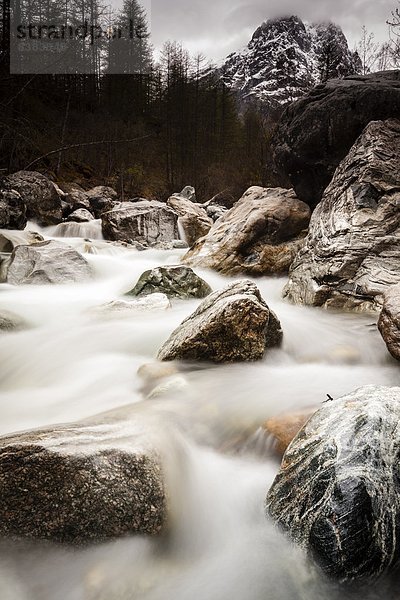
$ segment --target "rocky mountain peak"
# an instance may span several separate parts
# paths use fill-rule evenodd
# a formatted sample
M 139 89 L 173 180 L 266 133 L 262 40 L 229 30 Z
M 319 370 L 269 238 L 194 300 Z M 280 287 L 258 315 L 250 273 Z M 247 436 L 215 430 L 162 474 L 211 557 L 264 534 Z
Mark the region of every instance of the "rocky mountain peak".
M 257 101 L 272 107 L 281 105 L 299 98 L 317 83 L 331 78 L 342 77 L 356 73 L 360 67 L 358 57 L 350 50 L 345 36 L 340 27 L 332 23 L 309 24 L 304 22 L 296 15 L 267 20 L 255 31 L 248 45 L 243 51 L 230 54 L 222 68 L 222 77 L 227 86 L 237 91 L 242 102 Z

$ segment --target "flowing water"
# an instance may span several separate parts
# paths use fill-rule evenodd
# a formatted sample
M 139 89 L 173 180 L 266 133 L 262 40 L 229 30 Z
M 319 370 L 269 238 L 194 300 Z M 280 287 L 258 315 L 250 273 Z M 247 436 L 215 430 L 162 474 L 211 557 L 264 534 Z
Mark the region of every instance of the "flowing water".
M 328 393 L 335 398 L 366 384 L 399 385 L 399 368 L 390 358 L 377 330 L 375 317 L 334 313 L 288 305 L 280 299 L 284 280 L 266 278 L 256 281 L 265 299 L 280 317 L 285 335 L 283 349 L 269 353 L 261 363 L 229 366 L 189 366 L 169 379 L 150 399 L 145 399 L 146 387 L 137 372 L 141 365 L 153 362 L 158 349 L 177 325 L 199 305 L 197 301 L 174 301 L 171 310 L 130 315 L 122 314 L 108 318 L 92 309 L 119 298 L 132 288 L 143 271 L 164 264 L 178 264 L 183 251 L 136 251 L 115 246 L 102 241 L 98 222 L 42 231 L 47 236 L 59 236 L 83 253 L 95 271 L 95 280 L 84 285 L 0 287 L 0 308 L 18 313 L 32 325 L 28 330 L 0 336 L 0 434 L 83 419 L 102 412 L 133 404 L 137 414 L 151 417 L 158 427 L 160 444 L 166 455 L 171 501 L 169 532 L 158 538 L 133 537 L 86 549 L 70 549 L 42 543 L 0 543 L 0 600 L 250 600 L 333 599 L 353 597 L 352 593 L 325 583 L 298 550 L 294 549 L 266 519 L 262 505 L 280 464 L 261 425 L 270 417 L 288 410 L 321 405 Z M 392 598 L 388 583 L 381 582 L 377 588 L 356 592 L 355 598 Z M 224 286 L 228 279 L 214 273 L 199 271 L 215 290 Z

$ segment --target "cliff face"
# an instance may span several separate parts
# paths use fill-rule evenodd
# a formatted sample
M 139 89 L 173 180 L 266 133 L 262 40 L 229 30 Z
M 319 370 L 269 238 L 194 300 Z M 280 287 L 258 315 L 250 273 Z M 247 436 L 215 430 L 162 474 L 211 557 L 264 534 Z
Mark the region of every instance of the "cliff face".
M 286 18 L 270 20 L 262 24 L 255 32 L 247 47 L 243 51 L 229 55 L 222 69 L 222 78 L 228 87 L 237 91 L 242 102 L 254 101 L 274 107 L 281 105 L 299 98 L 316 84 L 327 78 L 342 77 L 356 73 L 361 68 L 358 55 L 350 51 L 347 41 L 340 27 L 333 24 L 306 24 L 296 16 Z

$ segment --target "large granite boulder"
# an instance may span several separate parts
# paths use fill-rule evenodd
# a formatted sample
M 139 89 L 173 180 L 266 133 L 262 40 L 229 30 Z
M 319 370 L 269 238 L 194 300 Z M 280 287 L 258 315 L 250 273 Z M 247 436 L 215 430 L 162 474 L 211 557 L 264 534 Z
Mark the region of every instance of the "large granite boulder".
M 284 183 L 293 186 L 299 198 L 313 206 L 319 202 L 336 169 L 369 122 L 400 117 L 400 71 L 389 71 L 361 76 L 354 76 L 331 80 L 324 84 L 316 86 L 307 96 L 288 106 L 277 128 L 277 133 L 273 143 L 273 148 L 276 167 Z
M 183 262 L 188 265 L 214 269 L 225 274 L 237 274 L 244 273 L 257 276 L 287 273 L 297 253 L 302 246 L 304 236 L 303 232 L 308 226 L 311 214 L 309 207 L 297 199 L 293 191 L 280 188 L 251 187 L 235 205 L 214 224 L 207 236 L 199 240 L 183 258 Z
M 0 229 L 22 230 L 26 227 L 27 221 L 26 206 L 20 194 L 16 191 L 12 189 L 5 189 L 4 181 L 1 185 L 2 189 L 0 189 Z
M 204 298 L 212 293 L 212 289 L 205 281 L 195 274 L 193 270 L 182 265 L 174 266 L 159 267 L 145 272 L 141 276 L 135 287 L 127 295 L 141 297 L 156 293 L 160 293 L 164 294 L 170 298 L 188 299 L 193 298 Z
M 400 284 L 389 288 L 384 297 L 384 302 L 383 307 L 378 324 L 379 330 L 392 356 L 398 360 L 400 360 Z
M 267 511 L 269 516 L 296 542 L 309 552 L 329 577 L 345 581 L 361 578 L 374 578 L 384 573 L 397 562 L 400 555 L 400 474 L 399 467 L 400 445 L 400 388 L 388 388 L 368 386 L 339 399 L 325 404 L 307 423 L 289 447 L 284 457 L 280 471 L 267 497 Z
M 66 244 L 58 241 L 46 241 L 28 245 L 21 245 L 16 247 L 11 256 L 7 274 L 7 282 L 14 285 L 39 284 L 58 284 L 84 282 L 90 279 L 93 274 L 90 265 L 82 255 Z
M 94 220 L 94 215 L 93 217 L 92 213 L 85 209 L 81 208 L 80 208 L 71 213 L 68 217 L 68 222 L 82 223 L 86 223 L 90 222 Z
M 291 268 L 290 279 L 284 293 L 292 302 L 318 306 L 328 306 L 336 308 L 369 309 L 382 303 L 383 295 L 388 286 L 400 283 L 400 121 L 390 120 L 370 123 L 339 167 L 321 202 L 313 213 L 308 236 L 304 247 L 297 256 Z
M 20 171 L 4 178 L 0 185 L 0 189 L 12 190 L 20 195 L 26 207 L 26 214 L 29 219 L 37 220 L 40 225 L 44 226 L 57 224 L 61 222 L 63 217 L 63 202 L 66 195 L 55 184 L 42 174 L 36 172 L 26 171 Z M 20 227 L 12 227 L 17 229 Z
M 38 538 L 67 543 L 80 543 L 95 542 L 130 534 L 157 534 L 163 526 L 166 516 L 166 500 L 160 459 L 140 427 L 136 427 L 132 419 L 125 421 L 118 418 L 106 418 L 7 436 L 0 439 L 0 536 Z
M 184 237 L 188 245 L 191 246 L 200 238 L 206 235 L 210 230 L 213 224 L 212 219 L 208 217 L 206 210 L 202 205 L 196 204 L 191 200 L 179 195 L 175 195 L 168 198 L 167 205 L 170 206 L 179 216 L 179 225 L 184 235 Z
M 40 242 L 44 241 L 44 238 L 38 233 L 27 230 L 23 231 L 17 230 L 0 230 L 0 253 L 12 253 L 15 247 L 19 245 L 29 245 Z
M 118 205 L 118 195 L 116 191 L 112 188 L 107 186 L 98 186 L 86 192 L 86 195 L 89 200 L 90 204 L 90 210 L 94 215 L 97 220 L 106 212 L 111 211 L 114 207 Z
M 162 203 L 155 201 L 142 201 L 140 202 L 126 202 L 118 204 L 114 209 L 102 214 L 102 228 L 105 239 L 112 241 L 120 241 L 130 243 L 135 241 L 141 243 L 153 245 L 162 242 L 170 242 L 179 238 L 178 219 L 178 214 L 171 208 Z
M 281 346 L 283 334 L 279 320 L 263 300 L 259 291 L 254 283 L 244 280 L 229 285 L 225 288 L 211 294 L 203 301 L 195 312 L 182 322 L 159 351 L 158 359 L 164 361 L 180 360 L 193 361 L 206 361 L 218 363 L 231 363 L 243 361 L 257 361 L 263 358 L 268 348 L 273 348 Z

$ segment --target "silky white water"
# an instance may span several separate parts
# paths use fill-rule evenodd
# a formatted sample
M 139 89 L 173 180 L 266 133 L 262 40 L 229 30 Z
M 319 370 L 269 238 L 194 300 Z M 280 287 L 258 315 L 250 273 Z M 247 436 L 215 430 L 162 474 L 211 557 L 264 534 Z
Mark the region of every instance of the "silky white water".
M 138 415 L 149 416 L 158 427 L 161 446 L 166 455 L 171 507 L 168 532 L 156 539 L 130 538 L 80 550 L 37 543 L 0 543 L 0 600 L 274 600 L 344 598 L 352 592 L 330 587 L 316 574 L 298 550 L 294 549 L 264 517 L 264 498 L 280 465 L 261 427 L 270 416 L 301 407 L 320 406 L 328 394 L 335 398 L 366 384 L 400 385 L 398 365 L 390 358 L 377 329 L 375 316 L 348 315 L 292 306 L 280 299 L 284 280 L 262 279 L 256 282 L 268 304 L 280 318 L 285 335 L 283 349 L 269 353 L 261 363 L 229 366 L 188 366 L 175 375 L 149 399 L 145 399 L 148 390 L 137 372 L 141 365 L 153 362 L 158 349 L 177 325 L 197 307 L 198 301 L 174 301 L 171 310 L 108 318 L 92 309 L 120 298 L 133 287 L 144 270 L 164 264 L 178 264 L 183 251 L 137 251 L 117 247 L 102 241 L 98 230 L 90 230 L 95 241 L 86 241 L 88 228 L 77 231 L 81 238 L 62 238 L 83 253 L 95 271 L 95 280 L 84 285 L 0 287 L 0 309 L 8 309 L 24 317 L 32 325 L 28 330 L 0 336 L 0 434 L 83 419 L 102 412 L 134 404 Z M 376 589 L 354 593 L 361 598 L 392 598 L 385 582 Z M 225 286 L 227 279 L 214 273 L 198 271 L 214 289 Z M 61 235 L 57 228 L 45 231 L 46 236 Z

